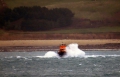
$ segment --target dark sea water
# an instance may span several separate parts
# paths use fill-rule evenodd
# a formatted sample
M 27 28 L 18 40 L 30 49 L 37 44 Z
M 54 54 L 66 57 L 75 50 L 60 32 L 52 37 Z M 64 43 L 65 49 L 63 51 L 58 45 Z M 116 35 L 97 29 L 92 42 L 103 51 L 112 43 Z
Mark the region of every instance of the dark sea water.
M 120 77 L 120 51 L 118 50 L 119 51 L 115 50 L 117 51 L 84 51 L 86 52 L 86 56 L 82 58 L 78 57 L 59 58 L 43 58 L 38 56 L 45 56 L 43 55 L 47 52 L 43 51 L 39 52 L 35 51 L 31 52 L 0 52 L 0 77 Z

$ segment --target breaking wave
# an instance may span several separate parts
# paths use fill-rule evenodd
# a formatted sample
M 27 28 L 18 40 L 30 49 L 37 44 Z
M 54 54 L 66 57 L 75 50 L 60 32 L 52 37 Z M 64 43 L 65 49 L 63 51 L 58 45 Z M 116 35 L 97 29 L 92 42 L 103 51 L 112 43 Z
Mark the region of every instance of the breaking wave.
M 70 57 L 84 57 L 85 56 L 85 52 L 81 50 L 78 48 L 78 44 L 74 43 L 73 44 L 69 44 L 66 48 L 66 55 L 62 56 L 65 58 Z M 54 51 L 49 51 L 43 56 L 40 57 L 46 57 L 47 58 L 51 57 L 55 57 L 59 58 L 59 55 Z

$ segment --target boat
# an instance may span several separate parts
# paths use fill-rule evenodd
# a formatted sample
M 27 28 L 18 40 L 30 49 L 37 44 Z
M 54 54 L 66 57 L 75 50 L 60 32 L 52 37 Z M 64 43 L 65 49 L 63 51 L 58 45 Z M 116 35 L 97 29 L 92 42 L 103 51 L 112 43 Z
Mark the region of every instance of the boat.
M 61 44 L 58 52 L 57 52 L 60 57 L 64 57 L 62 56 L 66 55 L 66 45 L 65 44 Z

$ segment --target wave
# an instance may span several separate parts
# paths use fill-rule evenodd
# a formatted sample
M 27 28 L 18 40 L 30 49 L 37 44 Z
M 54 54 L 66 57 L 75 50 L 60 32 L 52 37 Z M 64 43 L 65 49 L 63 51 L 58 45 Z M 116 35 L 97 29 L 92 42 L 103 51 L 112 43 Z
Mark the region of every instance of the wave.
M 84 57 L 85 56 L 85 52 L 81 50 L 78 48 L 78 44 L 74 43 L 70 44 L 66 47 L 66 55 L 63 56 L 63 58 L 74 57 Z M 53 51 L 49 51 L 43 56 L 38 56 L 40 57 L 49 58 L 53 57 L 60 58 L 58 54 L 56 53 L 58 52 Z

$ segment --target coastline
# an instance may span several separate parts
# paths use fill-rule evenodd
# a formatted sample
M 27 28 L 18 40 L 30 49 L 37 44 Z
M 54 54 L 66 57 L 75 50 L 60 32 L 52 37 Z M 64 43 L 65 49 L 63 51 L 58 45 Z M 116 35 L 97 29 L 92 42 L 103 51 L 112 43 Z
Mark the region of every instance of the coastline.
M 82 40 L 7 40 L 1 41 L 0 39 L 0 52 L 25 52 L 40 51 L 58 51 L 59 47 L 60 44 L 63 43 L 67 44 L 67 45 L 72 43 L 76 43 L 78 44 L 80 49 L 84 51 L 89 51 L 93 50 L 98 51 L 96 50 L 106 51 L 104 50 L 108 51 L 111 50 L 109 51 L 114 50 L 120 50 L 120 39 L 90 39 L 86 40 L 88 39 L 84 39 Z
M 79 45 L 97 45 L 101 44 L 116 43 L 120 43 L 120 39 L 84 39 L 74 40 L 68 39 L 64 39 L 62 40 L 0 40 L 0 47 L 5 46 L 58 46 L 63 43 L 68 44 L 66 45 L 73 43 L 77 43 Z
M 35 52 L 48 51 L 59 51 L 59 49 L 34 49 L 28 48 L 30 49 L 26 48 L 22 49 L 10 48 L 5 49 L 7 48 L 0 48 L 0 52 Z M 90 48 L 92 49 L 80 49 L 83 51 L 89 51 L 87 52 L 92 51 L 120 51 L 120 47 L 119 49 L 96 49 Z

